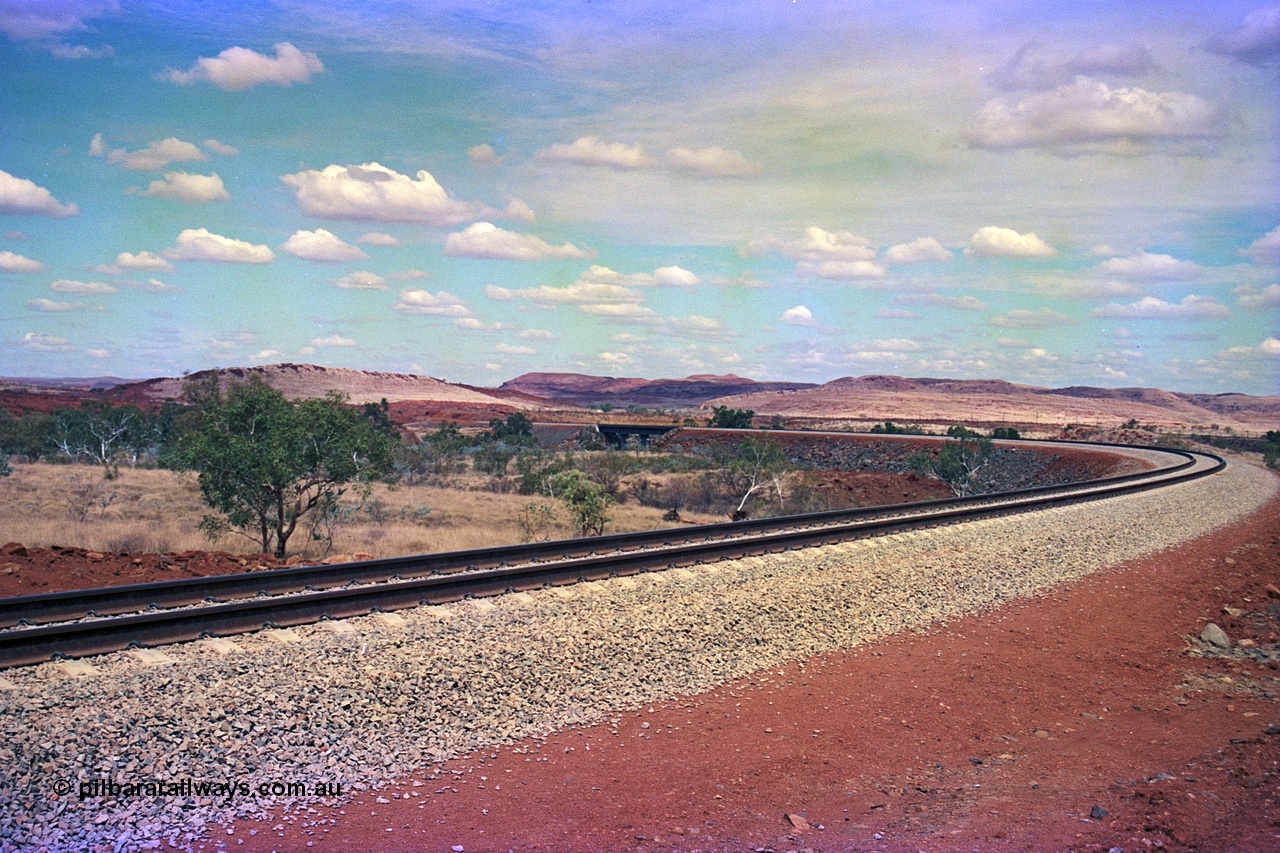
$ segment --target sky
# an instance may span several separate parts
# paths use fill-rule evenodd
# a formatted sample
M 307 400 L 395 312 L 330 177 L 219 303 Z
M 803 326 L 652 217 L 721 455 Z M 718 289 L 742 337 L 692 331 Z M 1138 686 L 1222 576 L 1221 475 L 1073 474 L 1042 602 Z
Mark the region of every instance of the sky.
M 623 2 L 253 0 L 0 0 L 0 376 L 149 378 L 213 368 L 291 362 L 427 375 L 490 387 L 529 370 L 654 377 L 733 373 L 761 380 L 821 381 L 869 374 L 1000 379 L 1040 386 L 1154 387 L 1197 393 L 1280 394 L 1280 3 L 1188 0 L 1038 3 L 1003 0 L 866 2 L 630 0 Z

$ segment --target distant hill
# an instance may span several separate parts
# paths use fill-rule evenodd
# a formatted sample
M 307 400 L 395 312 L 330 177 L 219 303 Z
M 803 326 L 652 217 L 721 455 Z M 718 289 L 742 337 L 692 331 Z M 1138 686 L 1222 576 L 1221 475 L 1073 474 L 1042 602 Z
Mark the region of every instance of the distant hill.
M 536 372 L 524 374 L 502 384 L 497 391 L 515 391 L 544 399 L 584 406 L 593 406 L 605 403 L 621 408 L 631 405 L 698 408 L 709 400 L 727 395 L 763 392 L 786 392 L 817 387 L 812 383 L 786 382 L 759 382 L 731 374 L 721 376 L 700 374 L 681 379 L 662 379 L 624 378 L 566 373 L 547 373 Z
M 1178 428 L 1216 425 L 1252 431 L 1280 428 L 1280 396 L 1252 396 L 1232 393 L 1215 395 L 1185 394 L 1147 388 L 1108 389 L 1083 386 L 1049 389 L 997 380 L 959 380 L 871 375 L 860 377 L 843 377 L 824 384 L 786 393 L 760 391 L 735 394 L 709 400 L 707 404 L 752 409 L 759 414 L 937 423 L 941 422 L 1078 424 L 1121 423 L 1135 418 L 1141 425 Z
M 527 409 L 547 408 L 542 404 L 528 399 L 486 394 L 480 390 L 420 375 L 366 371 L 301 364 L 284 363 L 250 368 L 228 368 L 191 374 L 190 378 L 198 380 L 217 373 L 226 381 L 241 381 L 251 376 L 257 376 L 290 399 L 319 397 L 331 390 L 346 394 L 352 403 L 378 402 L 385 398 L 391 403 L 403 401 L 427 401 Z M 144 403 L 180 397 L 184 378 L 158 378 L 115 386 L 102 394 L 103 399 Z

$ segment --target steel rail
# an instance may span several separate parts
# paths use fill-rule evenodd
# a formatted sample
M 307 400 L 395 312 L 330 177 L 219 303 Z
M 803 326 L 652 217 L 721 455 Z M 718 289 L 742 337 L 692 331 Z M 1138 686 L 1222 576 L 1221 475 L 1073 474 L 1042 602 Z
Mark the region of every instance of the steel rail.
M 1160 449 L 1181 462 L 1170 467 L 1073 483 L 1045 486 L 977 496 L 839 510 L 619 534 L 335 564 L 300 566 L 282 569 L 0 598 L 0 628 L 67 621 L 90 616 L 111 616 L 151 609 L 164 609 L 246 598 L 327 589 L 357 583 L 374 583 L 646 548 L 664 548 L 679 544 L 790 529 L 800 526 L 826 526 L 950 507 L 971 506 L 978 502 L 1047 495 L 1142 480 L 1167 472 L 1182 471 L 1196 464 L 1192 456 L 1182 451 Z
M 372 585 L 222 603 L 188 610 L 171 610 L 0 632 L 0 668 L 37 663 L 60 657 L 81 657 L 137 646 L 159 645 L 213 636 L 225 636 L 358 615 L 544 587 L 793 549 L 1069 504 L 1147 490 L 1204 477 L 1223 469 L 1226 462 L 1216 455 L 1166 451 L 1185 458 L 1185 463 L 1162 469 L 1083 483 L 1084 488 L 1057 494 L 1045 494 L 1043 489 L 1004 493 L 1005 500 L 993 503 L 990 496 L 926 503 L 928 511 L 911 517 L 848 520 L 822 527 L 813 526 L 767 531 L 755 535 L 672 544 L 668 547 L 571 558 L 553 562 L 387 582 Z

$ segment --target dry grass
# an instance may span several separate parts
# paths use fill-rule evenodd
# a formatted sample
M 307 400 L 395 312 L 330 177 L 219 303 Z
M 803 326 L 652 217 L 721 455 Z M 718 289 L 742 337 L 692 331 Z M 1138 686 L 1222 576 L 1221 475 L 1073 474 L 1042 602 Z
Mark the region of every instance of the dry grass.
M 121 469 L 116 480 L 103 480 L 102 470 L 88 465 L 16 464 L 12 476 L 0 478 L 0 542 L 16 541 L 34 547 L 66 546 L 103 551 L 159 552 L 216 549 L 240 553 L 257 553 L 261 547 L 248 539 L 232 533 L 212 544 L 196 526 L 208 509 L 202 503 L 194 475 L 180 475 L 167 470 Z M 369 501 L 362 506 L 349 495 L 343 498 L 349 518 L 336 528 L 331 554 L 363 553 L 383 557 L 514 544 L 523 540 L 518 518 L 530 502 L 554 506 L 555 523 L 543 530 L 540 538 L 568 538 L 572 532 L 564 508 L 550 499 L 481 490 L 489 478 L 467 477 L 457 479 L 457 488 L 376 485 Z M 640 506 L 633 501 L 612 507 L 606 533 L 645 530 L 671 525 L 661 519 L 663 510 Z M 326 555 L 324 545 L 310 540 L 302 528 L 289 541 L 289 553 L 315 559 Z

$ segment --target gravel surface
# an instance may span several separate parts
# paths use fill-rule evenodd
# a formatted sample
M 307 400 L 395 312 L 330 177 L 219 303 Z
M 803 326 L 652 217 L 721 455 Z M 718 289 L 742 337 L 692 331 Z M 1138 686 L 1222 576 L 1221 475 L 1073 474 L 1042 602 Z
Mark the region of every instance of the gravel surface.
M 272 794 L 273 783 L 340 784 L 344 794 L 374 787 L 408 771 L 480 748 L 603 719 L 662 697 L 700 692 L 762 668 L 976 612 L 1207 533 L 1263 503 L 1276 489 L 1274 476 L 1246 465 L 1233 463 L 1226 472 L 1203 480 L 1133 496 L 861 542 L 439 607 L 240 637 L 229 651 L 213 640 L 166 648 L 159 664 L 125 653 L 90 660 L 97 673 L 73 677 L 61 663 L 8 671 L 0 684 L 0 790 L 0 850 L 131 850 L 188 845 L 211 825 L 299 806 L 334 802 L 334 796 L 304 797 Z M 80 798 L 81 784 L 104 779 L 138 788 Z M 232 785 L 230 794 L 195 794 L 183 781 Z

